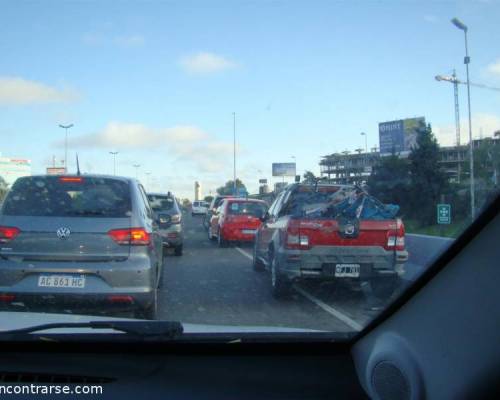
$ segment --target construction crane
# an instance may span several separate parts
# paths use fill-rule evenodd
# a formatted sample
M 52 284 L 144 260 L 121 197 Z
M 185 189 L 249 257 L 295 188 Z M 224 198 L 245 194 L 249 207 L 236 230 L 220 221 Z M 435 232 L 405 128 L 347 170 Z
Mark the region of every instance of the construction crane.
M 455 114 L 456 130 L 456 145 L 459 146 L 460 144 L 460 121 L 459 114 L 458 91 L 458 85 L 461 84 L 465 85 L 468 83 L 458 79 L 456 75 L 456 71 L 454 69 L 451 76 L 439 75 L 435 76 L 436 81 L 444 81 L 448 82 L 453 83 L 454 87 Z M 497 91 L 500 91 L 500 88 L 489 86 L 487 85 L 474 83 L 470 82 L 470 85 L 475 87 Z

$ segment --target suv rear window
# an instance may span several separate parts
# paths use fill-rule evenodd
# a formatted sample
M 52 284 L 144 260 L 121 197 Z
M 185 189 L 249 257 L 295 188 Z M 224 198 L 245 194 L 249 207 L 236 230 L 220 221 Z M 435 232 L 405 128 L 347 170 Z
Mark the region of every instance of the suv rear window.
M 109 178 L 87 177 L 71 177 L 45 176 L 43 177 L 27 177 L 18 179 L 14 184 L 5 201 L 2 210 L 3 215 L 29 216 L 70 217 L 79 216 L 109 218 L 129 217 L 131 213 L 131 204 L 129 183 L 123 181 Z
M 148 195 L 148 199 L 153 210 L 154 211 L 164 211 L 173 209 L 175 205 L 175 201 L 172 197 L 168 196 L 150 195 Z

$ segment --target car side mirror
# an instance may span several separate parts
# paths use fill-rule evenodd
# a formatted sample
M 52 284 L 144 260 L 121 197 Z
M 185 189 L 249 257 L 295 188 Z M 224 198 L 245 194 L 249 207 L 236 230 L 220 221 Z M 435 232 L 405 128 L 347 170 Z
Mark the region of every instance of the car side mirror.
M 171 217 L 169 214 L 161 213 L 159 214 L 157 214 L 157 216 L 156 220 L 160 228 L 164 228 L 170 226 L 171 222 Z
M 262 222 L 266 222 L 270 217 L 269 211 L 268 213 L 267 211 L 261 215 L 260 219 Z

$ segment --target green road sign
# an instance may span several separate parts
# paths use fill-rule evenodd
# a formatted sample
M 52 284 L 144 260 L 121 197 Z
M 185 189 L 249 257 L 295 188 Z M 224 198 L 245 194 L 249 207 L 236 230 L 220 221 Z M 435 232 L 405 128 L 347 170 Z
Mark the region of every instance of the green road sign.
M 451 222 L 451 205 L 449 204 L 437 204 L 437 223 L 440 224 L 450 224 Z

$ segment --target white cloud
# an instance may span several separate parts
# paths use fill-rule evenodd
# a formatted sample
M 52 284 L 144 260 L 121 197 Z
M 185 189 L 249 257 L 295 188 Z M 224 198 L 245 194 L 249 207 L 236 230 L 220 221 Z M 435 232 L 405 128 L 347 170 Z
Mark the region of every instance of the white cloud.
M 494 62 L 490 64 L 486 67 L 487 72 L 488 72 L 499 77 L 500 77 L 500 58 Z
M 234 68 L 238 65 L 236 63 L 221 56 L 212 53 L 204 52 L 200 52 L 189 56 L 185 56 L 180 59 L 179 64 L 186 72 L 194 74 L 207 74 L 214 73 Z
M 438 20 L 437 16 L 433 15 L 425 15 L 423 20 L 429 23 L 437 23 L 438 21 Z
M 0 77 L 0 105 L 20 105 L 39 104 L 59 102 L 67 102 L 76 100 L 78 96 L 76 92 L 70 89 L 58 89 L 39 82 L 32 81 L 17 77 Z
M 481 137 L 481 130 L 483 137 L 492 137 L 495 131 L 500 130 L 500 116 L 484 113 L 478 113 L 473 115 L 472 122 L 472 135 L 474 139 Z M 456 131 L 455 124 L 449 124 L 451 125 L 439 126 L 433 126 L 433 132 L 435 133 L 440 145 L 448 146 L 455 145 L 456 141 Z M 461 144 L 465 144 L 468 143 L 468 119 L 461 119 L 460 124 Z
M 161 151 L 166 153 L 173 162 L 195 168 L 197 172 L 210 173 L 215 173 L 223 171 L 229 166 L 233 149 L 232 144 L 221 141 L 196 127 L 188 125 L 175 126 L 170 128 L 154 129 L 141 124 L 133 123 L 111 122 L 106 125 L 104 129 L 98 132 L 70 138 L 69 145 L 75 148 L 86 148 L 93 149 L 97 148 L 136 151 Z M 61 140 L 54 144 L 59 147 L 65 146 Z
M 112 36 L 98 33 L 86 33 L 82 35 L 81 39 L 84 44 L 88 46 L 116 46 L 124 48 L 133 48 L 142 46 L 145 42 L 145 37 L 139 34 L 125 35 Z
M 119 46 L 127 48 L 136 47 L 142 46 L 145 42 L 145 38 L 141 35 L 129 35 L 127 36 L 118 36 L 114 38 L 114 43 Z
M 87 33 L 83 34 L 81 39 L 83 43 L 87 45 L 92 46 L 103 44 L 105 40 L 103 36 L 95 33 Z

